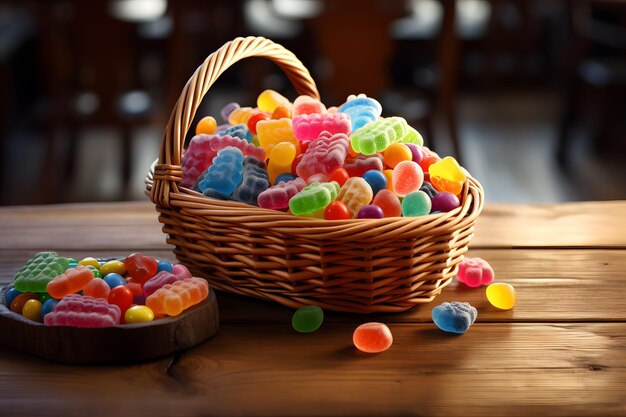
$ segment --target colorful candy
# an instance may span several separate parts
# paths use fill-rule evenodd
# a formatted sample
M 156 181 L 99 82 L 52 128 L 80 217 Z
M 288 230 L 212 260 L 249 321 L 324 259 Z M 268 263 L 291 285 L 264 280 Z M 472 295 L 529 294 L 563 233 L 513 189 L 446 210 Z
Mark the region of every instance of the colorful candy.
M 232 147 L 227 147 L 220 150 L 207 170 L 201 177 L 197 183 L 198 189 L 202 192 L 208 189 L 214 190 L 229 196 L 234 192 L 238 185 L 242 182 L 243 174 L 243 163 L 244 155 L 239 149 Z
M 361 219 L 366 218 L 385 218 L 384 213 L 381 208 L 375 205 L 366 205 L 361 208 L 358 212 L 358 213 L 356 217 Z
M 399 142 L 415 143 L 421 145 L 423 142 L 421 135 L 413 128 L 407 124 L 406 120 L 400 117 L 392 117 L 369 123 L 354 132 L 351 137 L 351 145 L 355 151 L 368 155 L 386 150 L 391 144 Z
M 106 300 L 75 294 L 70 294 L 63 298 L 56 306 L 53 312 L 48 313 L 44 317 L 44 323 L 49 326 L 68 326 L 86 328 L 97 328 L 112 327 L 119 324 L 121 315 L 119 306 L 107 304 Z
M 411 149 L 407 145 L 409 144 L 397 143 L 393 143 L 383 151 L 383 156 L 386 166 L 392 169 L 400 162 L 405 161 L 413 161 L 413 154 Z M 410 144 L 416 147 L 416 145 Z
M 512 285 L 505 283 L 492 283 L 487 287 L 486 291 L 486 295 L 488 300 L 494 307 L 505 310 L 511 309 L 515 306 L 516 302 L 516 293 L 514 288 Z
M 343 167 L 346 170 L 350 177 L 360 177 L 366 172 L 372 170 L 383 171 L 383 162 L 382 155 L 378 154 L 366 155 L 362 155 L 360 154 L 353 158 L 347 158 L 345 163 Z
M 100 267 L 100 271 L 103 277 L 111 273 L 115 273 L 120 275 L 124 275 L 127 271 L 122 261 L 118 260 L 112 260 L 105 263 Z
M 23 316 L 31 320 L 38 322 L 43 322 L 43 319 L 41 313 L 42 308 L 42 304 L 39 300 L 33 299 L 29 299 L 25 303 L 21 312 Z
M 384 217 L 398 217 L 402 215 L 402 206 L 398 197 L 392 192 L 387 189 L 378 191 L 373 199 L 371 203 L 381 208 L 384 214 Z
M 421 216 L 429 214 L 431 211 L 431 200 L 425 192 L 419 190 L 410 193 L 403 198 L 402 203 L 402 212 L 403 216 L 408 217 Z
M 107 283 L 102 279 L 92 279 L 83 289 L 83 295 L 92 296 L 90 297 L 108 299 L 109 294 L 111 289 Z
M 211 134 L 215 132 L 217 128 L 217 123 L 215 119 L 211 116 L 206 116 L 200 120 L 196 126 L 196 135 L 201 134 Z
M 366 172 L 362 176 L 362 178 L 367 181 L 371 188 L 374 195 L 375 195 L 381 190 L 386 188 L 387 184 L 387 178 L 383 172 L 376 170 L 371 170 Z
M 388 326 L 382 323 L 375 322 L 371 322 L 360 325 L 356 328 L 353 334 L 353 342 L 356 348 L 367 353 L 378 353 L 389 349 L 393 342 L 393 336 Z
M 258 205 L 258 196 L 269 187 L 270 183 L 268 172 L 264 169 L 265 165 L 262 161 L 250 156 L 245 156 L 243 163 L 243 168 L 242 181 L 232 195 L 232 199 L 251 205 Z
M 265 120 L 257 123 L 257 133 L 260 145 L 265 151 L 267 155 L 271 155 L 272 148 L 279 143 L 284 142 L 292 143 L 296 148 L 296 154 L 300 154 L 301 152 L 299 143 L 294 134 L 292 126 L 292 120 L 287 118 L 275 120 Z
M 201 302 L 208 297 L 208 284 L 206 280 L 192 277 L 166 285 L 156 291 L 146 299 L 146 306 L 150 308 L 156 315 L 164 315 L 175 316 L 188 308 Z
M 332 201 L 336 199 L 340 188 L 336 182 L 331 182 L 327 183 L 314 183 L 305 187 L 289 200 L 289 208 L 293 214 L 298 215 L 310 214 L 321 209 L 323 209 Z
M 397 164 L 393 170 L 392 179 L 392 183 L 393 191 L 399 196 L 403 197 L 415 191 L 418 191 L 422 185 L 424 177 L 421 167 L 416 163 L 412 161 L 402 161 Z
M 432 198 L 432 211 L 448 212 L 459 207 L 460 206 L 460 202 L 457 196 L 451 193 L 447 192 L 440 192 Z
M 292 113 L 293 119 L 301 115 L 317 114 L 321 114 L 326 113 L 326 108 L 323 103 L 313 97 L 302 95 L 295 99 L 292 108 Z
M 154 314 L 152 310 L 148 307 L 144 305 L 136 305 L 128 308 L 124 314 L 124 319 L 125 323 L 129 324 L 138 323 L 143 323 L 150 322 L 154 320 Z
M 54 252 L 41 252 L 32 257 L 17 273 L 14 277 L 14 287 L 21 292 L 46 292 L 46 288 L 49 282 L 57 276 L 65 272 L 69 265 L 68 258 L 60 257 Z
M 440 191 L 450 192 L 455 195 L 459 195 L 466 180 L 466 177 L 457 161 L 452 157 L 447 157 L 430 165 L 428 169 L 430 176 L 430 181 L 435 188 Z
M 171 284 L 180 279 L 172 273 L 166 271 L 162 271 L 157 273 L 154 277 L 150 278 L 143 286 L 143 294 L 146 298 L 150 296 L 160 288 L 167 284 Z
M 332 135 L 339 134 L 349 135 L 351 130 L 350 118 L 347 114 L 341 113 L 333 114 L 304 114 L 296 116 L 292 119 L 292 123 L 294 134 L 300 142 L 315 140 L 323 132 L 327 132 Z
M 108 298 L 108 302 L 109 304 L 118 306 L 120 310 L 122 315 L 132 305 L 134 300 L 134 296 L 131 289 L 125 285 L 121 285 L 114 288 L 110 290 Z
M 297 332 L 304 333 L 310 333 L 319 329 L 323 323 L 324 315 L 323 310 L 317 306 L 311 305 L 302 307 L 295 311 L 292 317 L 292 326 Z
M 126 257 L 123 262 L 130 276 L 138 282 L 142 284 L 155 275 L 158 269 L 158 264 L 155 258 L 149 256 L 145 256 L 139 253 L 133 253 Z
M 293 143 L 287 142 L 282 142 L 275 145 L 272 149 L 270 156 L 267 172 L 269 175 L 270 182 L 273 184 L 275 180 L 279 175 L 290 172 L 292 164 L 296 156 L 296 147 Z
M 341 188 L 337 199 L 345 204 L 350 212 L 352 218 L 355 218 L 361 208 L 367 205 L 372 201 L 373 195 L 372 189 L 365 179 L 358 177 L 350 177 Z
M 490 285 L 494 280 L 495 274 L 491 266 L 483 259 L 477 257 L 475 258 L 464 258 L 459 265 L 457 276 L 458 280 L 470 287 L 475 288 L 484 285 Z
M 270 187 L 266 190 L 260 193 L 257 200 L 259 207 L 278 210 L 289 208 L 289 200 L 308 185 L 305 180 L 299 177 L 286 183 L 280 182 L 274 186 Z
M 343 133 L 332 134 L 325 131 L 309 144 L 301 160 L 297 166 L 296 171 L 298 175 L 306 180 L 314 174 L 321 174 L 328 176 L 336 170 L 342 167 L 347 155 L 349 144 L 349 140 L 347 135 Z
M 345 220 L 351 218 L 351 214 L 346 205 L 341 201 L 334 200 L 325 207 L 324 212 L 324 218 L 327 220 Z
M 355 131 L 369 123 L 378 119 L 382 112 L 382 107 L 378 101 L 361 94 L 358 96 L 350 96 L 344 104 L 339 107 L 337 111 L 340 113 L 345 113 L 350 116 L 351 124 L 351 130 Z
M 38 294 L 34 293 L 24 293 L 16 296 L 11 302 L 9 307 L 11 311 L 21 314 L 24 306 L 28 300 L 34 299 L 38 299 Z
M 445 302 L 432 309 L 432 317 L 433 321 L 442 331 L 461 334 L 465 333 L 475 321 L 477 314 L 477 309 L 469 304 L 470 303 L 453 301 L 454 302 Z
M 93 272 L 87 266 L 79 265 L 73 269 L 69 269 L 64 273 L 59 275 L 47 284 L 47 292 L 53 297 L 59 299 L 71 294 L 81 291 L 94 277 Z
M 257 99 L 257 106 L 261 111 L 265 112 L 270 113 L 274 112 L 277 107 L 282 106 L 286 107 L 291 105 L 288 99 L 279 93 L 273 90 L 267 89 L 260 93 Z

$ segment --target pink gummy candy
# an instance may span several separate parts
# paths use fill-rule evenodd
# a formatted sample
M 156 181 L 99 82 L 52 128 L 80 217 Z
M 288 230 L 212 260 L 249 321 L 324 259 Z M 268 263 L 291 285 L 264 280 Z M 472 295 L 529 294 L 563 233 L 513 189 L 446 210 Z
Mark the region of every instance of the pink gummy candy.
M 292 119 L 292 123 L 294 134 L 300 142 L 314 140 L 324 131 L 334 134 L 340 133 L 349 135 L 351 130 L 351 125 L 350 116 L 346 113 L 337 113 L 333 114 L 308 114 L 296 116 Z
M 292 106 L 292 117 L 294 117 L 305 114 L 315 114 L 313 113 L 321 114 L 326 112 L 326 108 L 323 103 L 309 96 L 303 95 L 297 97 Z
M 317 174 L 323 174 L 328 176 L 335 170 L 343 166 L 349 149 L 349 139 L 347 135 L 343 133 L 332 134 L 325 131 L 320 134 L 318 138 L 310 142 L 308 147 L 296 169 L 298 175 L 306 180 L 311 176 Z
M 298 176 L 296 179 L 286 182 L 281 181 L 276 185 L 269 188 L 259 194 L 258 199 L 259 207 L 278 210 L 286 209 L 289 205 L 289 200 L 300 191 L 307 186 L 307 182 Z
M 157 290 L 167 284 L 171 284 L 179 279 L 176 275 L 170 272 L 166 271 L 160 271 L 146 282 L 143 287 L 143 293 L 146 298 L 153 294 Z
M 457 276 L 458 280 L 464 283 L 468 286 L 474 288 L 492 283 L 495 277 L 495 274 L 491 266 L 483 259 L 477 257 L 475 258 L 465 258 L 459 265 Z
M 179 279 L 177 280 L 181 280 L 192 277 L 192 275 L 188 268 L 184 265 L 182 264 L 174 264 L 172 269 L 172 273 Z
M 102 299 L 95 299 L 92 297 L 75 294 L 71 294 L 64 297 L 57 305 L 54 311 L 45 315 L 44 320 L 45 324 L 49 326 L 67 326 L 87 328 L 95 328 L 112 327 L 120 323 L 121 309 L 116 305 L 108 304 L 106 300 Z
M 242 139 L 228 135 L 221 136 L 215 135 L 210 139 L 211 149 L 216 152 L 224 148 L 231 146 L 240 149 L 244 156 L 252 156 L 264 162 L 266 158 L 266 154 L 264 149 L 247 142 L 245 139 Z
M 360 154 L 353 158 L 348 158 L 345 163 L 343 167 L 348 173 L 350 177 L 361 177 L 366 172 L 370 170 L 374 170 L 383 171 L 383 158 L 381 154 L 376 153 L 371 155 L 364 155 Z

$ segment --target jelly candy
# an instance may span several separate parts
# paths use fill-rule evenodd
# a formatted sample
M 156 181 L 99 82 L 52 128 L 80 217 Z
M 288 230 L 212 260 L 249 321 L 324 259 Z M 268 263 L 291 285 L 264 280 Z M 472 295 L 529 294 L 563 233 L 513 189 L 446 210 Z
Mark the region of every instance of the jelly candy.
M 39 301 L 41 301 L 43 303 L 49 299 L 52 298 L 48 293 L 40 293 L 39 296 Z
M 100 264 L 95 258 L 91 257 L 87 257 L 82 259 L 77 263 L 80 265 L 87 266 L 91 266 L 97 270 L 100 271 Z
M 110 289 L 111 289 L 117 286 L 126 284 L 125 280 L 120 274 L 116 273 L 110 273 L 105 276 L 104 275 L 103 281 L 106 282 Z
M 109 305 L 106 300 L 75 294 L 70 294 L 58 302 L 54 311 L 44 315 L 44 323 L 49 326 L 69 326 L 85 328 L 97 328 L 112 327 L 119 324 L 121 315 L 120 308 L 116 305 Z
M 459 264 L 457 275 L 458 280 L 470 287 L 475 288 L 484 285 L 492 284 L 495 274 L 490 265 L 484 260 L 480 258 L 466 258 Z
M 397 196 L 392 192 L 387 189 L 378 191 L 373 199 L 371 203 L 381 208 L 384 214 L 384 217 L 398 217 L 402 215 L 402 206 Z
M 393 337 L 391 331 L 385 324 L 376 322 L 371 322 L 360 325 L 356 328 L 353 334 L 353 342 L 356 348 L 367 353 L 378 353 L 389 349 L 393 342 Z
M 236 109 L 240 107 L 239 103 L 234 102 L 230 102 L 224 106 L 220 112 L 220 115 L 225 122 L 228 122 L 228 118 L 231 113 Z
M 230 136 L 239 139 L 244 140 L 248 143 L 252 143 L 252 137 L 253 137 L 252 133 L 246 126 L 242 124 L 231 126 L 218 133 L 218 136 L 223 137 Z M 252 148 L 246 148 L 244 153 L 248 152 L 252 152 Z M 245 150 L 240 148 L 242 152 Z M 227 146 L 233 146 L 232 144 Z
M 365 179 L 358 177 L 350 177 L 341 188 L 338 197 L 337 195 L 337 200 L 341 201 L 346 204 L 347 207 L 351 214 L 352 219 L 356 217 L 360 209 L 371 202 L 373 195 L 372 189 Z
M 420 148 L 420 146 L 416 145 L 418 144 L 408 143 L 403 144 L 408 147 L 410 149 L 412 156 L 412 160 L 417 163 L 419 164 L 423 158 L 423 154 Z
M 300 115 L 317 114 L 321 114 L 326 113 L 326 109 L 325 105 L 318 100 L 312 97 L 303 95 L 297 97 L 294 101 L 292 108 L 292 117 L 295 118 Z
M 383 151 L 388 148 L 391 144 L 399 142 L 414 143 L 421 145 L 423 144 L 423 140 L 420 134 L 413 128 L 407 124 L 406 120 L 400 117 L 392 117 L 372 122 L 360 128 L 354 132 L 351 137 L 351 142 L 352 148 L 356 151 L 367 155 Z
M 269 115 L 265 113 L 261 112 L 257 112 L 252 115 L 248 120 L 246 124 L 247 128 L 248 128 L 252 135 L 256 135 L 257 131 L 256 130 L 256 126 L 259 121 L 263 120 L 267 120 L 269 117 Z
M 324 208 L 332 201 L 336 199 L 340 188 L 336 182 L 330 182 L 328 183 L 314 183 L 305 187 L 289 200 L 289 208 L 294 215 L 300 215 L 309 214 Z
M 243 168 L 243 163 L 244 155 L 239 149 L 232 147 L 227 147 L 220 150 L 214 159 L 212 164 L 198 181 L 198 189 L 202 192 L 209 188 L 229 196 L 234 192 L 238 185 L 242 182 Z
M 236 189 L 232 196 L 233 199 L 252 205 L 259 205 L 257 204 L 259 194 L 266 190 L 270 185 L 268 173 L 263 167 L 264 163 L 253 157 L 248 156 L 244 159 L 243 166 L 244 166 L 241 184 Z
M 56 277 L 47 284 L 47 292 L 53 297 L 59 299 L 71 294 L 81 291 L 90 281 L 94 279 L 94 275 L 91 269 L 82 265 L 78 265 L 75 269 L 69 269 Z
M 362 179 L 366 180 L 372 189 L 373 194 L 375 195 L 381 190 L 386 188 L 387 184 L 387 177 L 381 171 L 375 170 L 371 170 L 366 172 L 362 175 Z
M 294 144 L 296 147 L 296 154 L 300 154 L 301 152 L 299 143 L 294 134 L 292 126 L 292 120 L 287 118 L 261 121 L 257 123 L 257 133 L 260 145 L 265 151 L 267 155 L 270 155 L 273 147 L 277 144 L 283 142 L 288 142 Z
M 254 145 L 239 137 L 228 135 L 217 135 L 209 138 L 209 145 L 216 155 L 222 149 L 229 147 L 233 147 L 239 149 L 244 156 L 251 156 L 263 161 L 266 159 L 266 154 L 263 149 Z
M 492 283 L 487 287 L 486 291 L 486 295 L 488 300 L 494 307 L 505 310 L 511 309 L 515 306 L 516 302 L 516 293 L 514 288 L 512 285 L 505 283 Z
M 143 294 L 146 298 L 153 294 L 157 290 L 167 284 L 171 284 L 180 279 L 172 273 L 166 271 L 162 271 L 157 273 L 154 277 L 150 278 L 143 286 Z
M 407 217 L 421 216 L 429 214 L 431 210 L 431 200 L 425 192 L 417 190 L 419 191 L 412 192 L 405 196 L 402 201 L 402 214 Z
M 124 315 L 125 323 L 129 324 L 136 323 L 143 323 L 153 321 L 154 317 L 153 311 L 148 307 L 144 305 L 136 305 L 127 309 Z
M 257 106 L 261 111 L 270 113 L 274 112 L 277 107 L 282 106 L 287 107 L 291 105 L 290 101 L 285 97 L 279 93 L 273 90 L 267 89 L 260 93 L 257 99 Z
M 232 110 L 228 116 L 228 122 L 232 125 L 243 124 L 245 125 L 251 117 L 259 111 L 258 109 L 250 107 L 239 107 Z
M 92 265 L 87 265 L 86 267 L 91 270 L 94 276 L 94 278 L 102 278 L 102 275 L 98 269 Z
M 124 275 L 127 271 L 123 263 L 119 260 L 112 260 L 105 263 L 100 267 L 100 271 L 103 277 L 111 273 L 115 273 L 120 275 Z
M 474 322 L 477 316 L 477 309 L 469 304 L 470 303 L 453 301 L 454 302 L 445 302 L 433 308 L 432 313 L 433 322 L 442 330 L 446 332 L 461 334 L 465 333 Z
M 211 136 L 205 135 L 198 135 L 191 140 L 186 150 L 183 154 L 181 160 L 181 166 L 183 173 L 183 180 L 180 184 L 185 187 L 191 187 L 196 181 L 199 176 L 211 165 L 213 158 L 217 155 L 217 151 L 212 150 L 210 141 Z
M 11 306 L 12 301 L 19 295 L 23 293 L 17 290 L 17 289 L 13 287 L 8 290 L 4 295 L 5 301 L 7 306 Z
M 283 173 L 276 177 L 273 184 L 271 185 L 276 185 L 281 182 L 285 182 L 285 183 L 296 179 L 297 177 L 294 175 L 290 173 Z
M 275 180 L 279 175 L 290 172 L 292 164 L 296 156 L 296 148 L 294 144 L 287 142 L 282 142 L 275 145 L 272 149 L 269 160 L 267 172 L 268 172 L 270 181 L 273 184 Z
M 339 133 L 332 135 L 328 132 L 322 132 L 317 138 L 310 143 L 296 169 L 297 174 L 305 180 L 315 174 L 321 174 L 328 176 L 344 164 L 347 154 L 349 143 L 348 137 L 344 133 Z
M 400 143 L 392 143 L 388 148 L 383 151 L 383 156 L 385 163 L 385 165 L 392 169 L 401 161 L 409 161 L 413 160 L 413 155 L 411 150 L 406 144 Z M 411 144 L 415 147 L 417 145 Z
M 426 181 L 425 180 L 419 190 L 425 192 L 431 199 L 436 195 L 438 194 L 438 191 L 434 188 L 430 182 Z
M 392 182 L 393 176 L 393 170 L 389 169 L 386 169 L 382 171 L 385 176 L 387 180 L 387 182 L 386 189 L 393 192 L 393 180 Z
M 351 124 L 351 130 L 353 132 L 369 123 L 378 119 L 382 112 L 382 107 L 378 101 L 372 98 L 367 97 L 364 95 L 350 96 L 344 104 L 339 107 L 337 111 L 341 113 L 345 113 L 350 116 Z
M 466 180 L 466 177 L 457 161 L 452 157 L 446 157 L 430 165 L 428 169 L 430 176 L 431 183 L 437 190 L 449 192 L 455 195 L 459 195 Z
M 374 170 L 383 171 L 383 162 L 382 155 L 378 154 L 374 154 L 372 155 L 358 155 L 353 158 L 347 158 L 345 163 L 343 167 L 349 175 L 351 177 L 361 177 L 366 171 Z
M 332 172 L 328 178 L 328 181 L 334 181 L 338 183 L 341 187 L 345 183 L 350 176 L 349 175 L 347 171 L 343 168 L 338 168 Z
M 287 106 L 279 106 L 272 112 L 271 119 L 275 120 L 283 118 L 292 118 L 292 114 L 291 109 Z
M 146 299 L 146 306 L 150 308 L 156 316 L 161 315 L 176 316 L 186 309 L 201 302 L 208 297 L 208 285 L 207 281 L 199 278 L 192 277 L 166 285 L 159 289 Z
M 42 322 L 43 320 L 42 315 L 41 317 L 42 303 L 38 300 L 34 299 L 30 299 L 26 301 L 23 307 L 21 314 L 25 317 L 33 321 Z
M 43 303 L 41 311 L 41 315 L 42 319 L 44 317 L 48 314 L 54 311 L 59 301 L 59 300 L 52 298 L 50 298 Z
M 118 306 L 122 315 L 133 303 L 134 296 L 130 288 L 125 285 L 121 285 L 123 286 L 118 286 L 110 290 L 108 298 L 108 302 L 109 304 Z
M 306 306 L 300 308 L 295 311 L 292 317 L 292 327 L 297 331 L 301 333 L 310 333 L 319 329 L 323 322 L 324 316 L 323 310 L 317 306 L 312 305 Z
M 186 278 L 191 278 L 192 276 L 191 272 L 189 270 L 185 265 L 181 264 L 175 264 L 172 269 L 172 273 L 177 276 L 178 280 L 182 280 Z
M 448 212 L 459 207 L 460 203 L 458 197 L 452 193 L 446 192 L 440 192 L 432 198 L 432 211 Z
M 324 218 L 327 220 L 342 220 L 351 218 L 350 212 L 347 207 L 343 202 L 335 200 L 328 204 L 324 210 Z
M 13 299 L 9 307 L 11 311 L 16 313 L 21 314 L 24 306 L 27 301 L 33 299 L 37 299 L 38 295 L 36 293 L 32 293 L 24 293 L 17 296 Z
M 138 282 L 143 284 L 157 273 L 158 267 L 157 261 L 153 257 L 147 256 L 137 253 L 132 253 L 124 259 L 124 264 L 130 276 Z
M 289 200 L 307 186 L 307 182 L 298 176 L 296 179 L 285 183 L 280 183 L 271 187 L 259 194 L 257 202 L 260 207 L 265 208 L 279 210 L 289 208 Z
M 102 279 L 92 279 L 83 289 L 83 295 L 92 296 L 90 297 L 108 299 L 109 294 L 111 289 L 110 289 L 108 284 Z
M 195 131 L 196 135 L 201 134 L 212 134 L 216 131 L 217 127 L 217 123 L 215 119 L 211 116 L 206 116 L 197 123 Z
M 343 113 L 338 113 L 334 114 L 308 114 L 295 116 L 292 120 L 292 124 L 295 137 L 301 142 L 314 140 L 317 139 L 322 132 L 327 132 L 332 135 L 339 134 L 349 135 L 351 130 L 350 119 L 348 115 Z
M 375 205 L 367 205 L 363 207 L 358 211 L 357 218 L 385 218 L 384 213 L 381 208 Z
M 418 191 L 422 185 L 424 177 L 423 172 L 419 165 L 412 161 L 402 161 L 393 169 L 392 182 L 393 191 L 399 196 L 403 197 L 414 191 Z
M 172 272 L 173 267 L 171 263 L 169 261 L 165 260 L 159 260 L 157 266 L 157 272 L 165 271 L 170 272 Z
M 14 287 L 21 292 L 46 292 L 46 286 L 52 279 L 66 271 L 69 266 L 69 262 L 66 258 L 60 257 L 54 252 L 40 252 L 28 261 L 17 273 L 14 278 Z
M 428 155 L 430 156 L 425 156 L 419 163 L 419 164 L 422 169 L 424 173 L 429 173 L 429 166 L 437 162 L 441 159 L 437 156 Z
M 310 176 L 306 181 L 308 185 L 309 183 L 309 185 L 316 182 L 328 182 L 328 177 L 325 175 L 320 173 Z

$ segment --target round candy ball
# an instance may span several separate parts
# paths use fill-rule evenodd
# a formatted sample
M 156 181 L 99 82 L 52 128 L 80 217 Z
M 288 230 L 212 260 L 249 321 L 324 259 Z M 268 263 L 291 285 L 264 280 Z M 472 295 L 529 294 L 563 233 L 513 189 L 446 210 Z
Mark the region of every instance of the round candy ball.
M 402 203 L 402 214 L 407 217 L 421 216 L 429 214 L 431 210 L 431 199 L 425 192 L 418 190 L 407 195 L 403 198 Z
M 10 306 L 12 302 L 18 295 L 22 294 L 23 293 L 14 288 L 10 288 L 5 294 L 5 300 L 7 305 Z
M 105 276 L 104 276 L 103 280 L 107 283 L 110 289 L 112 289 L 116 287 L 121 285 L 125 285 L 126 283 L 125 279 L 119 274 L 117 273 L 110 273 Z
M 419 164 L 423 158 L 423 156 L 422 152 L 420 148 L 417 144 L 409 143 L 404 144 L 411 150 L 412 158 L 413 161 Z
M 302 307 L 295 311 L 292 317 L 292 327 L 297 331 L 301 333 L 310 333 L 319 329 L 323 322 L 324 317 L 323 310 L 317 306 L 312 305 Z
M 516 302 L 516 293 L 514 288 L 512 285 L 505 283 L 493 283 L 488 286 L 486 290 L 486 295 L 488 300 L 494 307 L 505 310 L 511 309 L 515 306 Z
M 459 207 L 460 203 L 458 197 L 451 193 L 447 192 L 440 192 L 432 198 L 432 211 L 448 212 Z
M 375 195 L 381 190 L 386 188 L 387 184 L 387 178 L 383 172 L 376 170 L 369 170 L 363 174 L 362 178 L 365 179 L 372 189 L 373 194 Z
M 411 149 L 403 143 L 392 143 L 383 153 L 383 157 L 386 165 L 392 169 L 399 163 L 403 161 L 411 161 L 413 157 Z
M 165 260 L 158 261 L 157 272 L 165 271 L 170 272 L 172 272 L 172 265 L 169 261 Z
M 133 293 L 128 287 L 124 285 L 120 285 L 110 290 L 108 298 L 108 303 L 113 304 L 118 306 L 123 314 L 133 303 Z
M 53 312 L 55 310 L 56 306 L 59 302 L 59 300 L 52 298 L 50 298 L 43 303 L 41 311 L 41 316 L 42 318 L 49 313 Z
M 385 216 L 383 210 L 379 207 L 375 205 L 366 205 L 360 209 L 357 215 L 357 218 L 374 218 L 378 219 L 386 217 Z
M 111 273 L 115 273 L 123 276 L 126 272 L 126 268 L 122 262 L 118 260 L 112 260 L 103 264 L 100 268 L 100 271 L 104 277 L 105 276 Z
M 149 322 L 154 320 L 154 314 L 152 310 L 148 307 L 143 305 L 136 305 L 127 309 L 124 315 L 124 319 L 126 323 L 142 323 Z
M 341 201 L 335 200 L 328 205 L 324 210 L 324 218 L 327 220 L 343 220 L 350 219 L 351 215 L 345 203 Z
M 353 342 L 356 348 L 367 353 L 378 353 L 386 350 L 393 344 L 393 337 L 391 331 L 385 324 L 376 322 L 371 322 L 360 325 L 356 328 L 353 334 Z
M 349 175 L 347 171 L 343 168 L 336 168 L 330 175 L 328 181 L 335 181 L 341 186 L 349 179 Z
M 23 316 L 29 319 L 37 322 L 41 322 L 42 320 L 41 312 L 42 308 L 42 304 L 39 300 L 35 299 L 29 299 L 24 305 L 22 311 Z

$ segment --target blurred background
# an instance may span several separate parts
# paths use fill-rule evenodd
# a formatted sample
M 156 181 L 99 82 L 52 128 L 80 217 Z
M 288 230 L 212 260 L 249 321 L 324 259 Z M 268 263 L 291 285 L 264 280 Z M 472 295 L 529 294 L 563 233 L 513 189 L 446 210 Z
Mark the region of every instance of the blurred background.
M 172 108 L 188 78 L 208 55 L 236 36 L 263 35 L 289 48 L 309 67 L 327 106 L 343 103 L 348 94 L 365 93 L 382 101 L 384 115 L 401 115 L 422 133 L 428 145 L 443 155 L 454 155 L 484 185 L 487 202 L 538 203 L 626 198 L 626 1 L 549 0 L 291 0 L 4 0 L 0 5 L 0 205 L 145 199 L 143 178 L 158 154 L 162 133 Z M 211 114 L 218 118 L 220 108 L 232 100 L 250 106 L 265 87 L 278 90 L 293 100 L 296 96 L 283 73 L 269 61 L 249 58 L 228 70 L 209 91 L 195 119 Z

